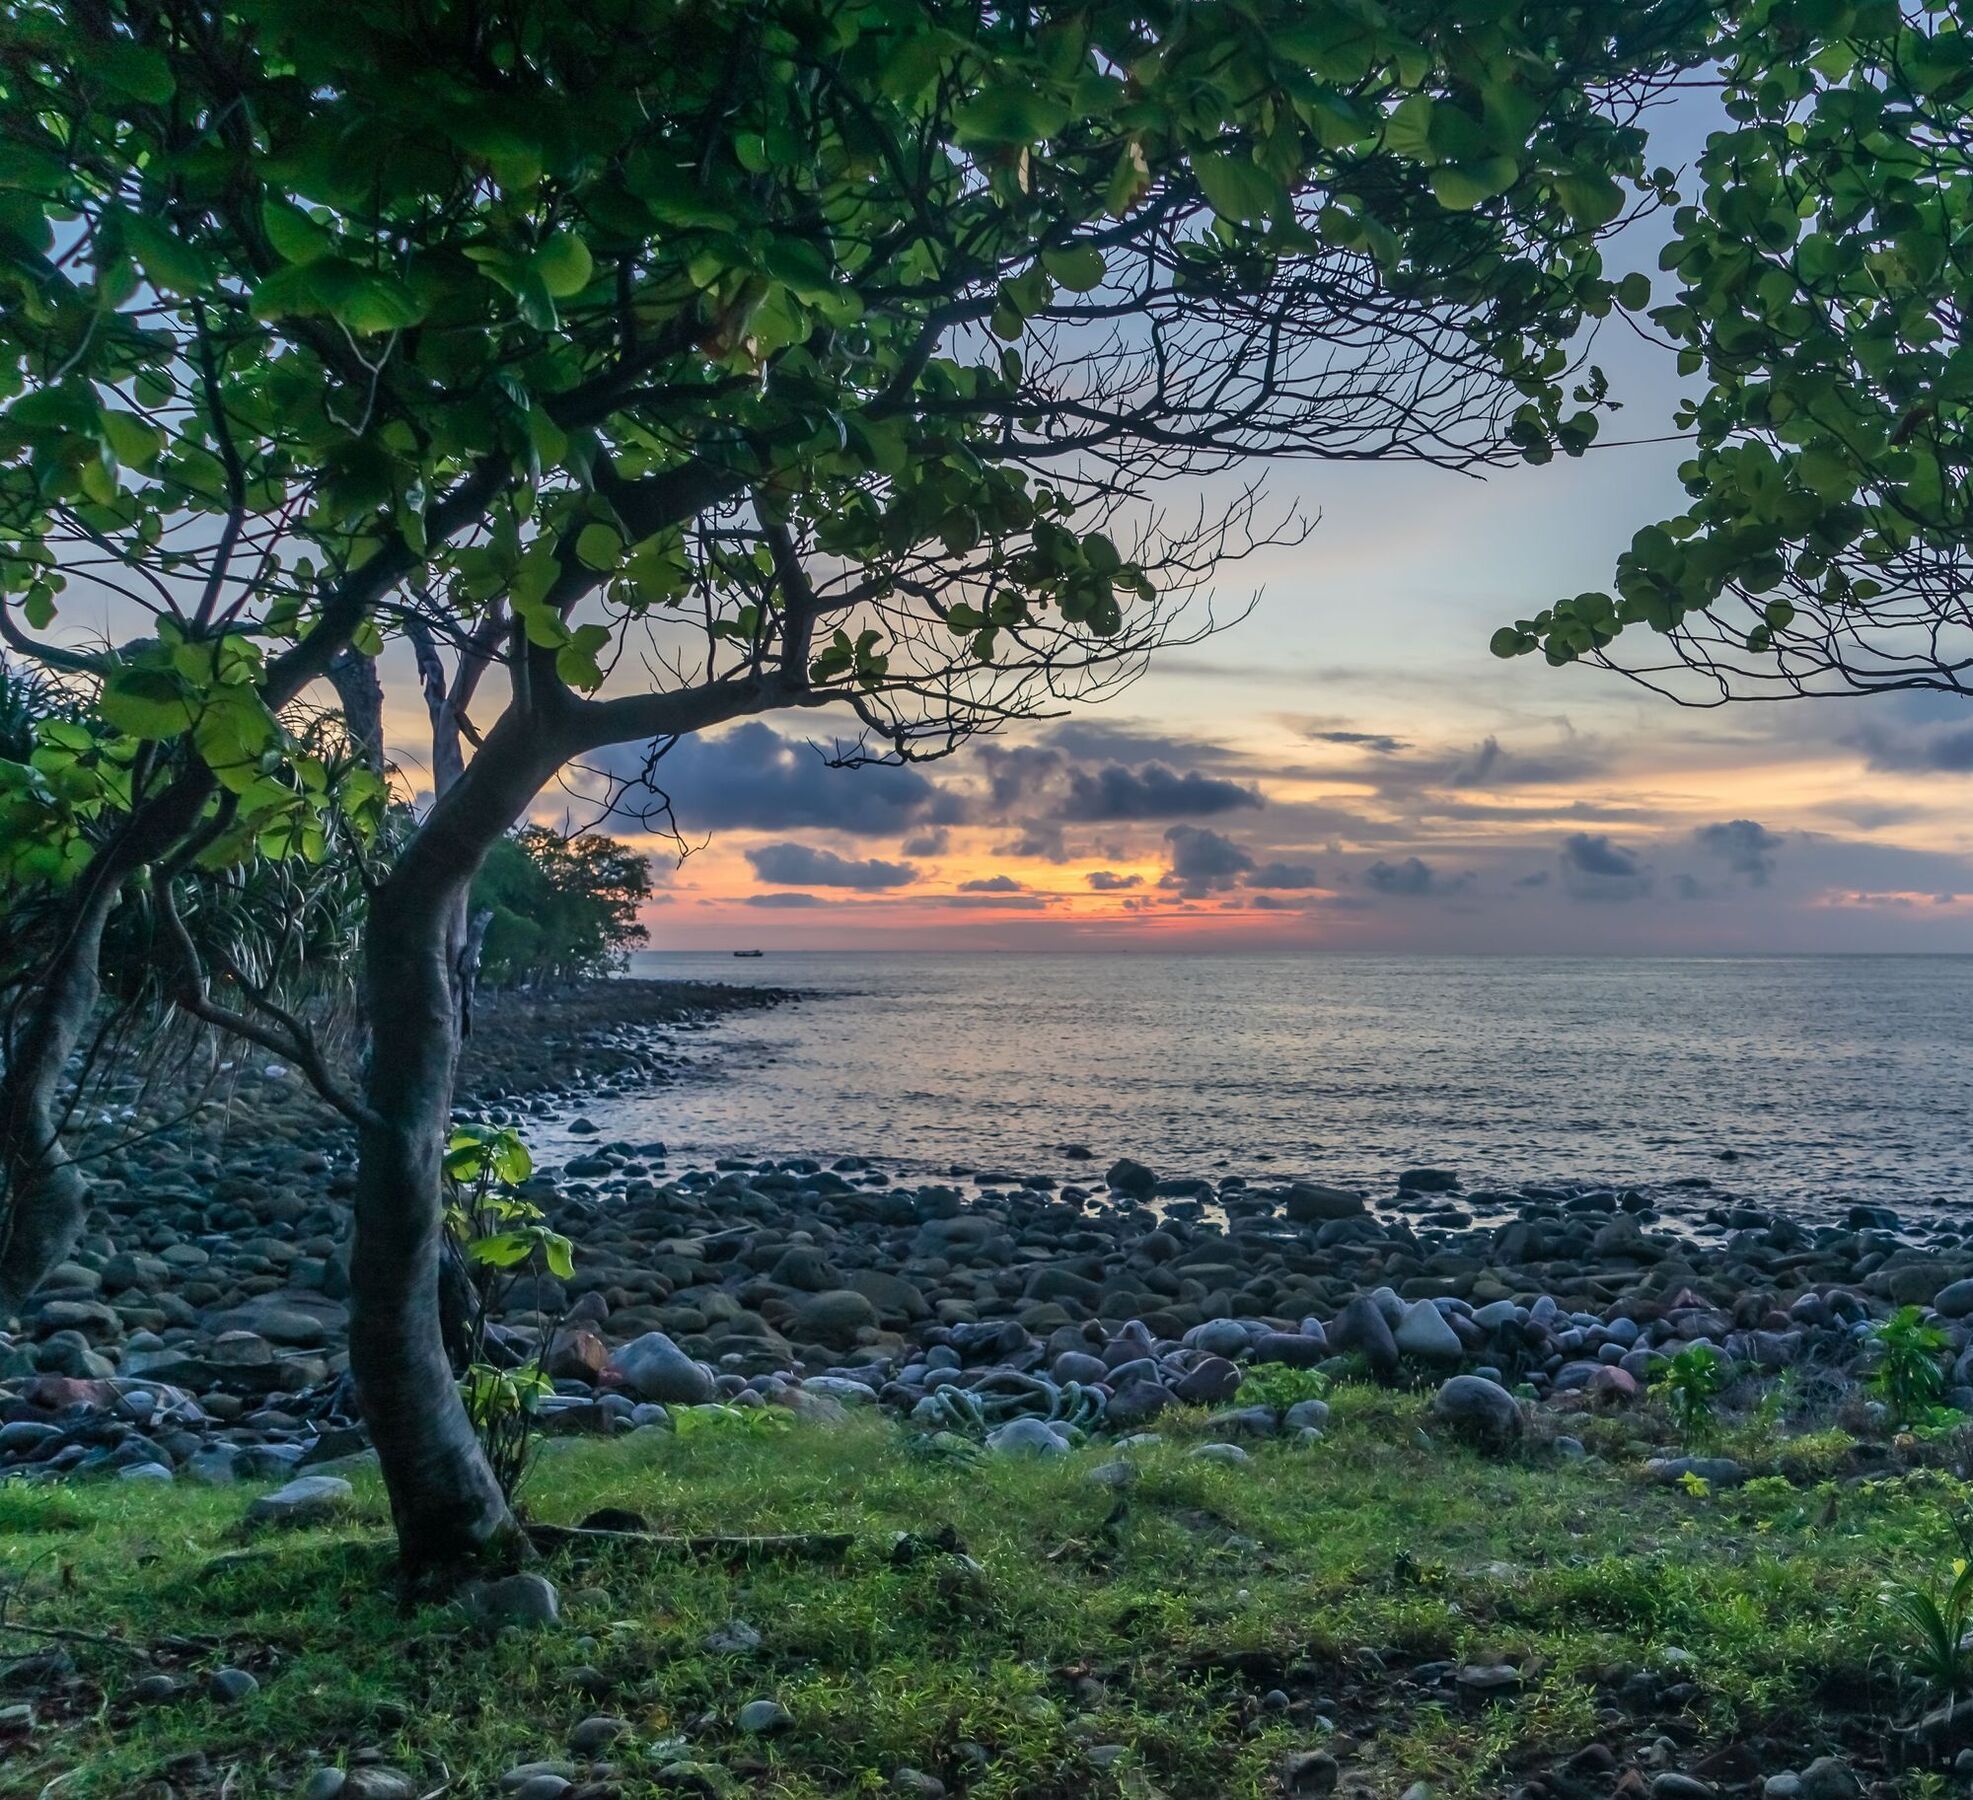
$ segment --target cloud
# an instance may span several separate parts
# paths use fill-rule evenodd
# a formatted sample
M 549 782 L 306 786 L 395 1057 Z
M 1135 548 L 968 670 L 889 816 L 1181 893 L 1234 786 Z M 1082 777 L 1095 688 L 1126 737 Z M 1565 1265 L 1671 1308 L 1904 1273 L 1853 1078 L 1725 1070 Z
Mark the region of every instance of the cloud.
M 1264 803 L 1257 789 L 1228 780 L 1205 776 L 1193 769 L 1182 774 L 1155 760 L 1135 769 L 1112 763 L 1094 774 L 1072 767 L 1067 771 L 1068 789 L 1059 816 L 1078 823 L 1213 816 L 1245 808 L 1258 808 Z
M 1933 733 L 1892 735 L 1872 726 L 1860 731 L 1852 741 L 1865 751 L 1868 766 L 1880 771 L 1973 774 L 1973 726 L 1961 726 Z
M 742 903 L 750 907 L 769 909 L 789 909 L 817 907 L 827 903 L 819 896 L 804 892 L 753 893 L 743 897 Z
M 1433 868 L 1418 856 L 1412 855 L 1395 862 L 1379 860 L 1369 865 L 1363 872 L 1364 882 L 1377 892 L 1394 897 L 1417 897 L 1439 891 L 1448 885 Z
M 776 843 L 744 852 L 758 879 L 779 885 L 874 890 L 902 887 L 915 880 L 919 871 L 912 865 L 875 859 L 849 860 L 827 850 L 796 843 Z
M 1314 740 L 1343 746 L 1360 748 L 1384 755 L 1395 754 L 1409 747 L 1407 741 L 1389 735 L 1348 730 L 1320 730 L 1308 732 L 1309 737 Z
M 1069 853 L 1065 844 L 1061 824 L 1043 819 L 1028 819 L 1019 822 L 1017 836 L 995 846 L 996 853 L 1003 856 L 1037 859 L 1060 863 L 1069 860 Z
M 1755 886 L 1765 886 L 1773 873 L 1775 854 L 1783 845 L 1784 839 L 1752 819 L 1741 818 L 1707 825 L 1694 829 L 1693 840 L 1702 851 L 1723 861 L 1731 872 Z
M 1299 890 L 1312 889 L 1319 885 L 1316 867 L 1310 863 L 1278 860 L 1262 864 L 1248 873 L 1244 885 L 1254 889 Z
M 846 769 L 831 767 L 815 746 L 785 737 L 762 721 L 749 721 L 722 733 L 682 737 L 655 766 L 654 778 L 671 798 L 681 827 L 688 831 L 822 829 L 863 836 L 893 836 L 915 828 L 961 821 L 966 810 L 963 796 L 933 782 L 917 768 L 878 764 Z M 626 746 L 591 759 L 618 779 L 632 779 L 643 766 L 644 748 Z
M 1087 872 L 1085 879 L 1088 886 L 1094 891 L 1114 891 L 1141 887 L 1145 879 L 1138 873 L 1122 874 L 1105 869 Z
M 1024 892 L 1022 884 L 1004 873 L 994 876 L 969 880 L 959 883 L 958 888 L 959 893 L 976 894 L 1011 894 Z
M 1650 890 L 1650 878 L 1633 851 L 1616 844 L 1607 834 L 1578 832 L 1564 839 L 1558 856 L 1564 884 L 1573 899 L 1621 902 L 1634 900 Z
M 1209 893 L 1234 887 L 1239 877 L 1256 867 L 1252 856 L 1235 842 L 1208 828 L 1180 824 L 1170 827 L 1164 835 L 1169 849 L 1169 868 L 1158 885 L 1177 890 L 1187 898 L 1200 898 Z
M 950 832 L 943 826 L 935 826 L 905 838 L 899 847 L 906 856 L 930 857 L 944 854 L 950 847 Z

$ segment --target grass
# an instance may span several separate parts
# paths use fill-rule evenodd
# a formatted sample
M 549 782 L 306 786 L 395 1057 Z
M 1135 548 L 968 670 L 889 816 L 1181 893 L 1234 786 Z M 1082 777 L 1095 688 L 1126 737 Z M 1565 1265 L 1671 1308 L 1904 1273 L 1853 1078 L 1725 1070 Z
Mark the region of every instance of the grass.
M 1719 1495 L 1648 1486 L 1621 1460 L 1487 1459 L 1429 1438 L 1417 1398 L 1344 1385 L 1324 1443 L 1256 1446 L 1246 1467 L 1188 1460 L 1203 1422 L 1185 1419 L 1134 1458 L 1140 1476 L 1122 1498 L 1087 1475 L 1116 1452 L 1098 1444 L 1060 1462 L 949 1461 L 874 1417 L 762 1436 L 711 1433 L 548 1445 L 527 1496 L 537 1517 L 572 1521 L 603 1505 L 634 1507 L 667 1532 L 851 1530 L 858 1546 L 845 1564 L 725 1566 L 618 1549 L 544 1564 L 563 1595 L 561 1629 L 487 1640 L 444 1605 L 401 1610 L 393 1594 L 381 1491 L 362 1476 L 355 1511 L 338 1526 L 241 1539 L 248 1490 L 0 1484 L 0 1568 L 11 1619 L 156 1646 L 174 1634 L 205 1642 L 143 1657 L 93 1642 L 68 1642 L 76 1677 L 37 1696 L 33 1733 L 0 1748 L 0 1794 L 72 1800 L 147 1792 L 252 1795 L 294 1795 L 307 1772 L 364 1746 L 450 1792 L 485 1795 L 514 1763 L 564 1756 L 569 1729 L 593 1712 L 627 1718 L 636 1740 L 615 1752 L 623 1794 L 655 1793 L 659 1763 L 689 1756 L 711 1790 L 810 1799 L 887 1791 L 905 1765 L 978 1796 L 1254 1796 L 1277 1793 L 1289 1753 L 1328 1748 L 1344 1766 L 1344 1785 L 1395 1795 L 1422 1778 L 1443 1795 L 1486 1794 L 1600 1736 L 1623 1753 L 1669 1728 L 1696 1753 L 1760 1732 L 1814 1753 L 1832 1747 L 1824 1696 L 1892 1709 L 1898 1622 L 1879 1597 L 1886 1580 L 1922 1580 L 1947 1553 L 1964 1483 L 1930 1468 L 1839 1482 L 1827 1442 L 1797 1482 L 1777 1475 Z M 1409 1672 L 1437 1660 L 1517 1665 L 1519 1690 L 1476 1704 Z M 234 1708 L 207 1701 L 200 1677 L 229 1662 L 254 1671 L 260 1692 Z M 1611 1717 L 1626 1676 L 1669 1670 L 1676 1698 Z M 778 1698 L 794 1723 L 773 1739 L 747 1739 L 731 1722 L 742 1704 Z M 142 1708 L 120 1696 L 159 1666 L 191 1678 L 187 1698 Z M 895 1560 L 893 1537 L 950 1526 L 978 1568 L 941 1551 Z M 734 1617 L 762 1632 L 758 1652 L 717 1657 L 703 1640 Z M 43 1641 L 4 1635 L 0 1656 L 23 1656 Z

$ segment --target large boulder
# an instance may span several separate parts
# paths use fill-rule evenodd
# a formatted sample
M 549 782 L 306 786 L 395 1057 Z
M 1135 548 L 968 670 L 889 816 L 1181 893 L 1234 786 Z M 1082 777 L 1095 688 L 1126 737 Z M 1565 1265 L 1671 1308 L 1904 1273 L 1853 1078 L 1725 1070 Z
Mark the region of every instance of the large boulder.
M 1317 1224 L 1366 1215 L 1364 1198 L 1354 1191 L 1313 1183 L 1297 1181 L 1291 1184 L 1282 1197 L 1283 1210 L 1290 1221 L 1305 1224 Z
M 855 1345 L 859 1331 L 878 1325 L 878 1313 L 871 1301 L 861 1293 L 845 1288 L 817 1293 L 797 1308 L 790 1333 L 798 1341 L 845 1349 Z
M 1487 1449 L 1502 1450 L 1518 1442 L 1524 1430 L 1523 1414 L 1513 1395 L 1498 1383 L 1476 1375 L 1459 1375 L 1443 1383 L 1432 1403 L 1432 1416 L 1453 1433 Z
M 664 1332 L 652 1331 L 618 1348 L 605 1366 L 604 1374 L 645 1402 L 692 1405 L 708 1403 L 716 1396 L 712 1374 L 691 1358 Z
M 1134 1199 L 1148 1199 L 1154 1195 L 1157 1185 L 1156 1173 L 1145 1165 L 1127 1156 L 1116 1160 L 1108 1169 L 1105 1179 L 1109 1188 Z
M 1355 1352 L 1364 1358 L 1374 1376 L 1381 1380 L 1392 1380 L 1399 1371 L 1400 1356 L 1390 1326 L 1376 1302 L 1370 1295 L 1358 1294 L 1349 1300 L 1328 1329 L 1329 1342 L 1334 1350 L 1345 1353 Z
M 1463 1357 L 1463 1344 L 1442 1311 L 1429 1298 L 1420 1298 L 1407 1306 L 1392 1335 L 1399 1351 L 1418 1360 L 1436 1364 L 1456 1364 Z

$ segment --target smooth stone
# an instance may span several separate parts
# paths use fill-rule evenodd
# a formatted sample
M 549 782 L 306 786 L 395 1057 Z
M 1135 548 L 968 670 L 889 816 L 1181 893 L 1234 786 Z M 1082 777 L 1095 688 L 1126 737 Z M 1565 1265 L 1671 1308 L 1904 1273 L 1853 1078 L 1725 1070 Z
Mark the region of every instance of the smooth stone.
M 346 1786 L 347 1776 L 341 1768 L 323 1767 L 312 1771 L 301 1789 L 300 1800 L 339 1800 Z
M 560 1623 L 559 1597 L 553 1584 L 544 1577 L 530 1573 L 519 1573 L 495 1580 L 471 1582 L 462 1590 L 461 1599 L 469 1614 L 481 1625 L 495 1631 L 506 1628 L 537 1629 Z
M 1070 1446 L 1045 1421 L 1030 1417 L 1017 1417 L 997 1427 L 987 1434 L 985 1441 L 988 1450 L 1001 1454 L 1047 1458 L 1057 1458 L 1067 1454 Z
M 697 1405 L 711 1402 L 717 1394 L 713 1377 L 704 1367 L 685 1354 L 667 1333 L 653 1330 L 616 1349 L 603 1371 L 644 1401 L 665 1404 Z
M 1520 1407 L 1513 1395 L 1496 1382 L 1477 1375 L 1458 1375 L 1443 1383 L 1432 1401 L 1432 1416 L 1456 1432 L 1492 1449 L 1502 1449 L 1520 1440 L 1525 1425 Z
M 1355 1191 L 1313 1183 L 1295 1182 L 1286 1190 L 1282 1203 L 1285 1216 L 1293 1223 L 1316 1224 L 1365 1216 L 1367 1212 L 1363 1196 Z
M 1860 1800 L 1863 1793 L 1862 1785 L 1847 1763 L 1836 1757 L 1825 1755 L 1815 1759 L 1799 1774 L 1801 1800 Z
M 343 1787 L 339 1791 L 341 1800 L 418 1800 L 421 1791 L 420 1784 L 406 1772 L 386 1765 L 363 1765 L 348 1771 Z
M 1393 1334 L 1397 1347 L 1402 1353 L 1433 1363 L 1456 1363 L 1463 1357 L 1464 1349 L 1460 1339 L 1438 1307 L 1430 1299 L 1419 1299 L 1407 1307 Z
M 708 1634 L 704 1641 L 707 1651 L 717 1654 L 738 1654 L 749 1653 L 760 1648 L 763 1641 L 761 1633 L 746 1621 L 735 1619 L 728 1621 Z
M 256 1499 L 246 1511 L 247 1525 L 304 1526 L 325 1523 L 343 1512 L 353 1500 L 353 1488 L 349 1482 L 333 1475 L 300 1476 L 273 1492 Z
M 744 1704 L 736 1714 L 736 1724 L 740 1730 L 750 1735 L 769 1735 L 783 1731 L 793 1724 L 793 1717 L 779 1702 L 770 1698 L 759 1698 Z
M 578 1756 L 593 1757 L 632 1731 L 631 1723 L 623 1718 L 606 1715 L 596 1715 L 581 1721 L 570 1734 L 569 1742 L 570 1750 Z
M 209 1698 L 219 1705 L 236 1704 L 250 1697 L 259 1690 L 260 1682 L 250 1671 L 234 1667 L 226 1667 L 214 1671 L 207 1680 L 206 1689 Z

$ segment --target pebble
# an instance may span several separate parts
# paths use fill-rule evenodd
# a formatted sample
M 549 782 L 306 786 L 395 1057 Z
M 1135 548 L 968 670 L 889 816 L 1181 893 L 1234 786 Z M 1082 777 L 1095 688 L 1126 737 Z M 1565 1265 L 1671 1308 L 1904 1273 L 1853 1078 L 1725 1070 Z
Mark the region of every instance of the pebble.
M 259 1690 L 260 1682 L 250 1671 L 234 1667 L 225 1667 L 215 1671 L 209 1676 L 206 1686 L 207 1696 L 218 1705 L 235 1705 L 250 1697 Z

